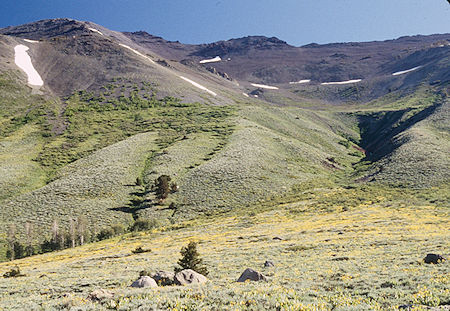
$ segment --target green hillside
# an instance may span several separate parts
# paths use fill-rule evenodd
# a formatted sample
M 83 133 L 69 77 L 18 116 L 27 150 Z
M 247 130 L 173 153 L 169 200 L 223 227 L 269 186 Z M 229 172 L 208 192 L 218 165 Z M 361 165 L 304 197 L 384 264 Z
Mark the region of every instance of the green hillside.
M 0 309 L 75 310 L 133 310 L 150 305 L 158 310 L 397 310 L 402 305 L 414 304 L 418 311 L 450 304 L 448 263 L 429 265 L 422 262 L 426 253 L 449 253 L 450 151 L 449 85 L 445 69 L 448 52 L 446 45 L 440 50 L 430 46 L 434 36 L 416 39 L 426 45 L 398 39 L 396 51 L 401 51 L 401 43 L 412 50 L 396 56 L 385 51 L 390 42 L 360 44 L 360 48 L 381 50 L 373 64 L 368 60 L 360 69 L 356 60 L 367 52 L 353 49 L 351 44 L 335 45 L 340 52 L 348 50 L 347 64 L 367 77 L 360 84 L 328 85 L 313 80 L 310 84 L 286 83 L 295 72 L 288 65 L 301 51 L 264 36 L 233 41 L 226 46 L 235 57 L 218 64 L 219 70 L 229 69 L 239 77 L 258 75 L 277 86 L 256 87 L 254 81 L 242 81 L 212 67 L 201 67 L 199 47 L 159 40 L 156 48 L 146 34 L 125 34 L 101 28 L 101 33 L 90 30 L 93 24 L 64 19 L 1 30 L 0 45 L 0 276 L 18 266 L 25 276 L 0 278 Z M 163 287 L 153 290 L 135 290 L 128 287 L 142 271 L 174 270 L 180 249 L 195 240 L 210 272 L 208 283 L 202 287 Z M 14 65 L 14 46 L 25 43 L 24 37 L 39 39 L 30 50 L 32 60 L 46 82 L 43 87 L 28 87 L 25 75 Z M 337 61 L 332 46 L 313 47 L 330 61 L 296 68 L 318 74 L 317 68 L 331 79 L 350 76 Z M 240 273 L 249 266 L 268 275 L 269 282 L 235 284 Z M 87 300 L 88 294 L 99 287 L 113 291 L 115 297 L 103 302 Z M 419 59 L 425 63 L 409 75 L 393 76 L 392 71 L 411 67 Z M 263 63 L 259 64 L 244 53 L 249 48 Z M 264 260 L 274 260 L 275 267 L 263 268 Z M 282 70 L 272 63 L 281 59 L 286 65 Z M 281 46 L 272 52 L 272 40 Z M 289 51 L 291 60 L 282 58 Z

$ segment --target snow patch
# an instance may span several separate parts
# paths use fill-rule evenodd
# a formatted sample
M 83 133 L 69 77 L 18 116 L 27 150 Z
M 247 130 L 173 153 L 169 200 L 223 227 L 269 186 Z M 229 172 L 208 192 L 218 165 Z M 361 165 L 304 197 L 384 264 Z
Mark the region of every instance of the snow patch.
M 136 54 L 144 58 L 145 58 L 151 62 L 151 63 L 156 64 L 154 61 L 147 56 L 132 48 L 127 45 L 119 43 L 119 45 L 130 50 Z
M 266 89 L 278 90 L 279 88 L 274 86 L 270 86 L 261 84 L 257 84 L 251 83 L 252 86 L 261 88 Z
M 293 82 L 289 82 L 289 84 L 299 84 L 308 83 L 312 80 L 308 79 L 303 79 L 305 80 L 301 80 Z
M 245 93 L 241 93 L 246 97 L 249 97 L 249 95 Z
M 35 86 L 42 86 L 44 83 L 38 72 L 34 68 L 30 57 L 27 52 L 30 49 L 24 45 L 16 45 L 15 48 L 15 64 L 27 74 L 28 78 L 28 84 Z
M 220 62 L 222 60 L 220 56 L 216 56 L 215 58 L 202 60 L 198 63 L 202 64 L 207 63 Z
M 341 85 L 346 84 L 357 83 L 363 80 L 361 79 L 356 79 L 352 80 L 343 81 L 335 82 L 326 82 L 320 84 L 322 85 Z
M 423 66 L 418 66 L 407 70 L 401 71 L 396 72 L 391 75 L 395 76 L 411 72 L 416 70 L 422 67 Z
M 100 31 L 94 28 L 88 28 L 90 31 L 95 32 L 103 36 L 104 34 Z
M 39 41 L 28 39 L 22 39 L 26 42 L 31 43 L 39 43 Z
M 194 86 L 200 89 L 205 91 L 214 96 L 218 95 L 214 92 L 199 84 L 185 77 L 181 76 L 178 76 L 182 79 L 190 83 Z

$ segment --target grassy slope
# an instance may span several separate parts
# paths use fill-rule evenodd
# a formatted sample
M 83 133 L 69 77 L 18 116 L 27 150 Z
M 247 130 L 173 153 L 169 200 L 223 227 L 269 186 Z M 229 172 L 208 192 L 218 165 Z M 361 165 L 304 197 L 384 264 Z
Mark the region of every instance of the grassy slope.
M 367 179 L 386 184 L 391 184 L 413 187 L 425 187 L 438 186 L 445 187 L 450 182 L 448 168 L 450 164 L 448 156 L 450 151 L 449 136 L 449 99 L 441 93 L 434 92 L 430 89 L 420 88 L 414 92 L 404 97 L 389 95 L 373 102 L 354 114 L 362 120 L 360 124 L 361 130 L 367 132 L 361 134 L 363 147 L 369 146 L 374 161 L 368 168 L 363 166 L 363 174 Z
M 410 185 L 422 186 L 438 185 L 442 183 L 447 184 L 450 182 L 450 173 L 448 169 L 450 166 L 450 159 L 448 155 L 450 154 L 450 103 L 447 99 L 429 117 L 422 121 L 417 123 L 406 131 L 394 137 L 395 143 L 399 146 L 390 157 L 389 159 L 383 159 L 377 166 L 383 166 L 383 170 L 377 175 L 376 179 L 382 182 L 394 183 L 398 176 L 402 176 L 402 181 Z
M 104 211 L 106 205 L 129 213 L 109 210 L 100 221 L 93 221 L 90 231 L 96 231 L 104 225 L 116 222 L 129 223 L 132 211 L 145 218 L 155 218 L 161 223 L 198 216 L 203 213 L 210 214 L 245 208 L 259 202 L 268 201 L 285 196 L 293 189 L 324 188 L 348 183 L 354 168 L 353 164 L 363 156 L 353 148 L 347 148 L 341 143 L 347 139 L 358 142 L 359 136 L 355 115 L 290 107 L 257 106 L 252 104 L 242 106 L 233 117 L 233 108 L 200 105 L 156 102 L 149 107 L 137 106 L 124 100 L 122 108 L 111 110 L 103 105 L 95 95 L 86 93 L 70 97 L 66 102 L 65 111 L 62 117 L 68 119 L 68 126 L 61 134 L 45 136 L 35 141 L 40 142 L 33 150 L 35 154 L 39 151 L 39 157 L 27 156 L 41 164 L 40 168 L 32 162 L 41 174 L 37 180 L 42 182 L 43 171 L 55 181 L 44 188 L 19 197 L 7 204 L 2 211 L 3 223 L 21 214 L 19 223 L 30 221 L 37 224 L 39 233 L 46 231 L 54 217 L 66 224 L 74 208 L 91 209 L 93 214 Z M 154 145 L 138 156 L 141 162 L 140 168 L 126 178 L 132 184 L 136 177 L 143 176 L 148 190 L 156 177 L 162 174 L 169 174 L 180 187 L 180 191 L 172 196 L 161 205 L 157 204 L 153 195 L 139 188 L 124 190 L 121 175 L 112 175 L 104 169 L 96 167 L 97 173 L 116 184 L 122 195 L 107 201 L 82 191 L 73 200 L 66 197 L 67 191 L 54 191 L 66 187 L 78 188 L 79 179 L 70 177 L 97 166 L 94 160 L 81 161 L 78 170 L 67 171 L 64 166 L 76 159 L 84 157 L 130 135 L 150 130 L 157 131 Z M 127 80 L 120 80 L 118 85 L 110 87 L 108 93 L 127 94 L 131 99 L 134 88 L 153 93 L 152 89 L 146 89 L 147 83 L 142 86 L 127 84 Z M 38 115 L 37 121 L 31 120 L 43 133 L 52 132 L 49 122 Z M 105 168 L 124 169 L 113 157 L 101 155 Z M 37 215 L 49 204 L 54 207 L 47 222 L 39 222 Z M 83 181 L 86 189 L 104 187 L 100 178 L 93 178 Z M 405 164 L 401 159 L 395 163 L 391 154 L 387 158 L 392 165 Z M 445 126 L 442 120 L 426 121 L 435 126 Z M 32 125 L 17 128 L 13 135 L 18 135 Z M 177 205 L 176 212 L 166 209 L 171 201 Z M 438 154 L 442 159 L 438 166 L 445 162 L 443 148 Z M 407 175 L 394 174 L 393 178 L 401 177 L 404 182 Z M 150 203 L 136 205 L 132 200 L 143 201 Z M 6 158 L 14 158 L 14 148 Z M 414 171 L 408 175 L 415 178 L 419 175 Z M 97 154 L 109 154 L 107 148 Z M 19 161 L 25 168 L 27 162 Z M 373 113 L 372 109 L 361 113 Z M 387 165 L 384 172 L 390 173 Z
M 13 134 L 0 140 L 0 165 L 1 169 L 0 192 L 0 201 L 34 190 L 45 185 L 45 172 L 33 159 L 37 157 L 42 144 L 39 133 L 39 129 L 34 126 L 25 126 Z
M 111 209 L 128 207 L 133 197 L 129 194 L 137 190 L 126 186 L 135 182 L 137 177 L 142 175 L 149 159 L 157 152 L 169 146 L 186 135 L 201 133 L 222 141 L 233 128 L 227 120 L 234 110 L 229 107 L 216 107 L 196 103 L 182 104 L 171 99 L 157 100 L 148 82 L 138 86 L 119 79 L 114 87 L 122 94 L 121 101 L 116 99 L 112 104 L 103 103 L 94 95 L 86 93 L 72 96 L 65 101 L 47 100 L 40 96 L 29 96 L 30 90 L 22 86 L 15 76 L 5 74 L 2 81 L 1 132 L 3 137 L 0 141 L 2 150 L 0 158 L 3 173 L 1 192 L 2 206 L 0 213 L 1 233 L 5 233 L 8 224 L 15 222 L 19 235 L 24 231 L 23 223 L 32 222 L 36 237 L 48 230 L 53 219 L 58 219 L 63 225 L 63 231 L 70 217 L 86 213 L 93 216 L 89 231 L 98 231 L 102 226 L 114 223 L 129 223 L 132 215 Z M 129 137 L 136 134 L 151 131 L 153 140 L 141 141 L 142 136 Z M 16 97 L 19 108 L 9 104 Z M 136 88 L 140 90 L 139 96 L 130 92 Z
M 0 191 L 0 202 L 5 199 L 13 197 L 27 191 L 33 190 L 45 184 L 45 171 L 32 161 L 39 153 L 43 145 L 42 134 L 42 121 L 38 117 L 45 107 L 49 106 L 41 96 L 35 95 L 31 95 L 30 89 L 18 82 L 19 76 L 13 71 L 0 74 L 0 162 L 2 173 L 2 177 Z M 25 125 L 33 119 L 34 124 Z
M 229 138 L 226 145 L 219 151 L 214 152 L 206 161 L 197 161 L 192 169 L 177 180 L 181 190 L 175 195 L 175 200 L 180 206 L 182 214 L 223 212 L 235 208 L 242 208 L 257 202 L 269 200 L 273 197 L 283 196 L 292 186 L 317 179 L 317 186 L 321 186 L 319 180 L 336 178 L 332 176 L 344 174 L 350 167 L 350 163 L 358 159 L 347 154 L 347 150 L 337 143 L 343 138 L 333 133 L 325 118 L 318 122 L 320 115 L 301 109 L 290 109 L 252 106 L 245 106 L 240 110 L 235 131 Z M 336 168 L 330 168 L 331 162 L 326 158 L 334 158 Z M 348 129 L 342 122 L 333 121 L 341 127 Z
M 0 265 L 0 274 L 18 264 L 27 276 L 14 279 L 0 279 L 0 306 L 6 310 L 18 307 L 50 309 L 54 308 L 81 307 L 101 310 L 113 305 L 122 310 L 131 310 L 143 305 L 168 310 L 190 309 L 259 310 L 264 309 L 299 310 L 396 310 L 399 305 L 411 303 L 432 306 L 450 302 L 448 264 L 432 265 L 422 264 L 421 259 L 429 252 L 443 253 L 450 245 L 447 225 L 450 216 L 445 205 L 427 202 L 416 198 L 417 193 L 405 190 L 370 188 L 316 191 L 282 204 L 273 203 L 270 209 L 252 216 L 246 213 L 228 214 L 208 219 L 202 217 L 196 220 L 150 232 L 124 236 L 78 248 L 34 257 Z M 179 249 L 192 240 L 200 242 L 199 250 L 210 270 L 210 283 L 201 287 L 169 287 L 152 290 L 132 289 L 128 287 L 141 270 L 157 271 L 161 269 L 172 270 L 179 255 Z M 270 278 L 268 283 L 234 283 L 240 273 L 248 266 L 264 273 Z M 99 304 L 86 300 L 88 293 L 97 288 L 111 289 L 115 294 L 113 303 Z M 136 255 L 130 252 L 138 246 L 153 249 L 150 253 Z M 276 268 L 263 268 L 264 260 L 273 260 Z M 325 204 L 329 209 L 317 209 Z
M 64 228 L 71 219 L 81 215 L 86 216 L 90 223 L 90 230 L 97 230 L 112 223 L 128 223 L 132 220 L 130 215 L 126 216 L 111 209 L 128 204 L 130 192 L 134 189 L 133 185 L 142 170 L 149 151 L 156 147 L 155 140 L 157 136 L 155 133 L 144 133 L 129 138 L 92 154 L 65 167 L 60 174 L 60 178 L 37 190 L 20 196 L 4 204 L 2 210 L 2 224 L 10 223 L 13 215 L 14 223 L 20 228 L 28 221 L 35 225 L 35 234 L 42 235 L 48 231 L 54 219 L 58 219 Z

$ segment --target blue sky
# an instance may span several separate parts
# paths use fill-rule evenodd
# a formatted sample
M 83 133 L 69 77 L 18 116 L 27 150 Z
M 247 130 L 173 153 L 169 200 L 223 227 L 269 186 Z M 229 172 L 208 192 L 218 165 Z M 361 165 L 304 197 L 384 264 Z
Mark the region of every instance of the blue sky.
M 41 19 L 63 17 L 92 21 L 111 29 L 121 31 L 133 31 L 144 30 L 152 34 L 161 36 L 168 40 L 178 40 L 184 43 L 205 43 L 251 35 L 275 36 L 297 46 L 314 42 L 319 43 L 380 40 L 396 38 L 400 36 L 419 34 L 446 33 L 450 32 L 450 6 L 446 0 L 221 0 L 46 0 L 1 0 L 0 13 L 0 27 L 23 24 Z

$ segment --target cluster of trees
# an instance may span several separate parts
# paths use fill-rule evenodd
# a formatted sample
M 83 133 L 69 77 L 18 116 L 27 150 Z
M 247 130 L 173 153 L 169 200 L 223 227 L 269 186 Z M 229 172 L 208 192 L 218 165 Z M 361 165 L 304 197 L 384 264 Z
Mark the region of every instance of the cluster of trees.
M 36 245 L 31 223 L 26 223 L 25 228 L 25 240 L 19 238 L 16 233 L 16 226 L 10 224 L 7 235 L 7 248 L 6 257 L 10 260 L 18 259 L 38 254 L 79 246 L 89 242 L 101 241 L 107 239 L 130 232 L 145 231 L 152 229 L 158 225 L 157 221 L 153 219 L 136 219 L 134 223 L 127 227 L 120 224 L 115 224 L 109 227 L 106 227 L 96 233 L 92 233 L 87 230 L 87 221 L 82 215 L 76 219 L 70 220 L 68 230 L 61 230 L 57 220 L 54 221 L 51 227 L 51 236 Z
M 147 231 L 157 226 L 157 221 L 150 219 L 136 219 L 134 223 L 128 227 L 118 224 L 104 228 L 95 234 L 87 230 L 87 220 L 83 215 L 75 219 L 70 219 L 68 227 L 64 230 L 60 229 L 58 221 L 54 219 L 51 229 L 51 233 L 50 237 L 37 244 L 31 223 L 26 223 L 24 233 L 26 239 L 20 239 L 16 233 L 16 226 L 13 224 L 9 226 L 7 234 L 7 250 L 6 257 L 10 260 L 18 259 L 37 254 L 60 250 L 85 244 L 85 243 L 103 240 L 129 232 L 142 231 Z M 156 179 L 152 188 L 160 202 L 164 201 L 170 193 L 178 192 L 178 187 L 176 183 L 171 181 L 171 177 L 167 175 L 161 175 Z M 142 185 L 143 183 L 142 179 L 138 178 L 135 184 Z M 175 209 L 174 203 L 171 203 L 170 208 Z
M 163 106 L 184 107 L 188 105 L 181 103 L 180 99 L 174 97 L 168 96 L 161 99 L 157 99 L 155 94 L 147 95 L 149 94 L 140 95 L 138 90 L 133 90 L 126 96 L 123 92 L 119 97 L 113 96 L 107 96 L 107 93 L 102 93 L 98 95 L 94 95 L 92 92 L 80 91 L 67 98 L 68 105 L 65 114 L 66 116 L 70 116 L 79 111 L 95 111 L 100 112 L 116 110 L 123 110 L 144 109 Z
M 176 192 L 178 191 L 178 187 L 176 183 L 175 182 L 171 182 L 171 177 L 167 175 L 160 175 L 155 181 L 155 183 L 152 190 L 155 191 L 156 197 L 161 201 L 165 200 L 171 192 L 172 193 Z
M 51 239 L 46 239 L 37 245 L 33 244 L 35 239 L 34 238 L 33 227 L 31 223 L 25 223 L 25 241 L 20 241 L 16 233 L 16 226 L 13 224 L 8 227 L 7 240 L 8 247 L 6 257 L 11 260 L 23 258 L 31 255 L 53 251 L 85 244 L 90 238 L 88 231 L 86 229 L 87 222 L 85 217 L 81 216 L 76 219 L 71 219 L 69 223 L 69 227 L 67 231 L 60 230 L 58 221 L 54 220 L 51 229 Z

